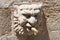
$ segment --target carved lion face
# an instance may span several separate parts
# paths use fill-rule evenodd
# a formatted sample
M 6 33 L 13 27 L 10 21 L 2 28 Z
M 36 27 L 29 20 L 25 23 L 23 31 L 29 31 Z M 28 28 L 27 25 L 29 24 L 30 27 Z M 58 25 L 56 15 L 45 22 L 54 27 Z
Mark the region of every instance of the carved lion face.
M 13 22 L 13 27 L 12 28 L 16 31 L 14 32 L 18 32 L 20 34 L 24 34 L 25 30 L 24 32 L 25 29 L 27 32 L 33 32 L 31 33 L 35 35 L 39 32 L 38 31 L 35 27 L 36 24 L 38 20 L 37 21 L 37 17 L 38 15 L 36 14 L 40 13 L 40 10 L 38 9 L 40 9 L 42 5 L 40 4 L 28 4 L 30 5 L 26 4 L 24 4 L 19 6 L 17 5 L 14 6 L 15 9 L 13 13 L 13 20 L 12 24 Z

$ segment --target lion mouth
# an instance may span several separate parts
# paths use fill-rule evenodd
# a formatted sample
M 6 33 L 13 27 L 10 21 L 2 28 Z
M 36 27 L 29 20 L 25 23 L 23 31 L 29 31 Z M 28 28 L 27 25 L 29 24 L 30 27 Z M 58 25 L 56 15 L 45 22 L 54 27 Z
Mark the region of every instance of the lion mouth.
M 37 35 L 38 31 L 36 28 L 31 25 L 32 24 L 27 23 L 26 26 L 27 26 L 27 30 L 28 32 L 32 31 L 34 35 Z

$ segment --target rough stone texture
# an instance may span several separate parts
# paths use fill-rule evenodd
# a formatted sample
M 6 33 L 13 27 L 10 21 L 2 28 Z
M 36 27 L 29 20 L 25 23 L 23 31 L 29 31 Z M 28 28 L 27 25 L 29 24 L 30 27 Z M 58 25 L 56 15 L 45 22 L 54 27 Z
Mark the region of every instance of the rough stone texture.
M 9 8 L 7 7 L 11 6 L 11 4 L 15 1 L 13 0 L 0 0 L 0 8 Z
M 49 1 L 43 2 L 47 4 L 45 6 L 44 9 L 45 14 L 47 21 L 47 27 L 49 34 L 50 40 L 60 40 L 60 0 L 51 0 Z
M 19 39 L 15 36 L 11 35 L 3 35 L 5 36 L 1 36 L 0 39 L 1 40 L 17 40 Z
M 57 31 L 51 31 L 49 32 L 50 38 L 50 40 L 60 40 L 60 30 L 55 30 Z
M 0 36 L 8 33 L 11 31 L 11 21 L 10 23 L 11 19 L 10 16 L 11 18 L 11 13 L 9 9 L 0 9 Z

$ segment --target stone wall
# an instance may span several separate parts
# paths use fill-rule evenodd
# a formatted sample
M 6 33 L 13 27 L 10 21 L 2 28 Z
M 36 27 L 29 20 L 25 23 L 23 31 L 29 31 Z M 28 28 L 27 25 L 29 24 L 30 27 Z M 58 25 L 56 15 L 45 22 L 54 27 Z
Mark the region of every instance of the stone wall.
M 42 0 L 43 3 L 44 5 L 43 6 L 44 13 L 47 20 L 46 19 L 47 29 L 48 29 L 49 36 L 50 40 L 60 40 L 60 0 Z M 2 36 L 2 37 L 0 37 L 0 38 L 5 38 L 5 39 L 3 39 L 3 40 L 8 40 L 9 37 L 11 38 L 9 40 L 12 40 L 13 38 L 16 38 L 15 40 L 19 40 L 16 38 L 16 36 L 14 36 L 12 37 L 10 36 L 8 37 L 7 39 L 1 35 L 4 35 L 8 33 L 9 34 L 11 30 L 11 28 L 10 27 L 11 25 L 10 25 L 10 20 L 11 20 L 10 17 L 12 15 L 10 14 L 10 10 L 6 8 L 10 8 L 10 6 L 14 5 L 14 4 L 19 4 L 20 3 L 20 0 L 17 0 L 17 1 L 16 0 L 0 0 L 0 8 L 2 8 L 2 9 L 0 9 L 0 21 L 1 23 L 0 23 L 0 36 Z M 2 13 L 4 13 L 2 14 Z M 6 29 L 6 28 L 8 28 Z M 26 0 L 27 1 L 27 0 Z M 6 21 L 7 21 L 7 22 Z M 4 29 L 5 29 L 5 30 Z M 1 39 L 2 40 L 2 39 Z
M 44 7 L 44 11 L 47 19 L 47 23 L 46 21 L 47 24 L 47 28 L 49 33 L 50 40 L 60 40 L 60 0 L 49 0 L 51 1 L 46 1 L 47 5 Z

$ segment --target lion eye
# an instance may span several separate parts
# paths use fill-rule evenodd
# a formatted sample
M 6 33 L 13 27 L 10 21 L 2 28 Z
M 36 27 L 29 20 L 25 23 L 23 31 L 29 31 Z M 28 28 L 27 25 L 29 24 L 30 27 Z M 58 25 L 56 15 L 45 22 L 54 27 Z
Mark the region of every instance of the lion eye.
M 32 16 L 29 14 L 23 14 L 26 18 L 30 18 Z
M 34 17 L 37 17 L 37 15 L 34 15 Z

